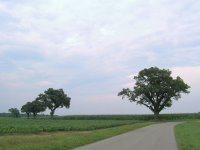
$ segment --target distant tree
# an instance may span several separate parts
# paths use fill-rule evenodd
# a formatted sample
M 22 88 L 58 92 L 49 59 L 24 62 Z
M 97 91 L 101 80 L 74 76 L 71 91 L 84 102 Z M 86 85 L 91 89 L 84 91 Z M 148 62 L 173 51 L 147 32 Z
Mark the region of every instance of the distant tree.
M 159 114 L 163 109 L 171 106 L 172 104 L 172 100 L 177 100 L 181 97 L 181 93 L 189 93 L 188 89 L 190 88 L 179 76 L 174 79 L 171 75 L 171 71 L 164 69 L 160 69 L 156 67 L 150 67 L 152 68 L 145 69 L 140 71 L 138 75 L 133 78 L 137 81 L 136 82 L 134 87 L 132 91 L 128 88 L 124 89 L 122 89 L 122 91 L 118 93 L 118 96 L 122 96 L 122 98 L 127 97 L 129 101 L 134 102 L 138 104 L 143 105 L 150 109 L 154 114 L 154 118 L 157 119 L 159 118 Z
M 43 112 L 46 110 L 46 106 L 45 106 L 44 102 L 40 102 L 40 101 L 35 100 L 31 102 L 27 102 L 26 104 L 22 106 L 21 111 L 21 112 L 25 112 L 26 113 L 28 118 L 29 118 L 31 113 L 33 114 L 34 118 L 36 117 L 38 113 Z
M 26 104 L 21 107 L 21 112 L 26 113 L 27 117 L 28 118 L 29 118 L 32 111 L 31 108 L 32 110 L 32 104 L 31 106 L 32 103 L 31 102 L 27 102 Z
M 45 103 L 46 107 L 50 110 L 50 114 L 52 118 L 53 118 L 55 111 L 58 108 L 62 108 L 64 107 L 69 108 L 70 106 L 70 102 L 71 98 L 66 95 L 63 90 L 64 89 L 56 89 L 50 88 L 45 91 L 44 90 L 44 94 L 39 94 L 38 98 L 36 98 L 37 100 Z
M 10 113 L 0 113 L 0 117 L 9 117 L 10 115 Z
M 19 118 L 20 117 L 20 113 L 18 109 L 16 108 L 10 108 L 8 111 L 10 112 L 12 117 Z
M 31 113 L 33 113 L 34 119 L 36 117 L 38 113 L 43 112 L 46 110 L 46 107 L 44 103 L 37 100 L 35 100 L 31 102 L 30 107 Z

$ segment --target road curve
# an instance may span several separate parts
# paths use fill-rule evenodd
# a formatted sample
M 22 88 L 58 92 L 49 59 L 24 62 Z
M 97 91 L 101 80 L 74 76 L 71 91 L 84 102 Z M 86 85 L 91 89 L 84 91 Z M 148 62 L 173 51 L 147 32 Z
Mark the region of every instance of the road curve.
M 75 150 L 178 150 L 174 134 L 174 126 L 178 124 L 180 124 L 176 122 L 167 122 L 169 123 L 164 123 L 152 125 L 145 127 L 123 134 L 107 139 L 94 143 L 84 146 L 74 149 Z

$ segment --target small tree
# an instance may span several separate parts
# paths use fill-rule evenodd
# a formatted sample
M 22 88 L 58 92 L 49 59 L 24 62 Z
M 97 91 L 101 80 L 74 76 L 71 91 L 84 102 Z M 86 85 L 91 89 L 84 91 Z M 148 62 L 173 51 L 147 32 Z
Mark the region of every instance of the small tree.
M 51 118 L 53 118 L 55 111 L 58 108 L 62 108 L 64 107 L 69 108 L 70 106 L 70 102 L 71 98 L 69 97 L 64 93 L 63 89 L 56 89 L 50 88 L 43 93 L 45 94 L 39 94 L 38 98 L 37 99 L 37 100 L 45 103 L 46 107 L 48 107 L 50 111 Z
M 35 100 L 33 101 L 32 101 L 30 105 L 30 109 L 33 114 L 34 118 L 36 117 L 39 112 L 44 112 L 46 109 L 46 107 L 44 103 L 36 100 Z
M 19 118 L 20 117 L 20 113 L 18 109 L 16 108 L 10 108 L 9 111 L 11 113 L 11 117 L 12 116 L 16 118 Z
M 177 100 L 181 97 L 181 93 L 189 93 L 188 89 L 190 88 L 179 76 L 174 79 L 171 76 L 171 71 L 164 69 L 160 69 L 156 67 L 150 67 L 152 68 L 141 70 L 138 75 L 133 78 L 137 81 L 136 82 L 134 87 L 132 91 L 128 88 L 124 89 L 122 89 L 122 91 L 118 93 L 118 96 L 122 96 L 122 98 L 127 97 L 129 101 L 134 102 L 138 104 L 143 105 L 150 109 L 154 114 L 154 118 L 157 119 L 159 118 L 159 113 L 164 109 L 171 106 L 173 100 Z
M 31 102 L 28 102 L 24 105 L 22 106 L 21 111 L 21 112 L 25 112 L 25 114 L 26 112 L 28 119 L 31 113 L 32 113 L 34 117 L 35 118 L 39 112 L 42 112 L 46 110 L 46 107 L 44 103 L 36 100 L 35 100 Z
M 26 104 L 22 106 L 21 111 L 21 112 L 26 113 L 27 117 L 28 118 L 29 118 L 32 110 L 31 111 L 32 105 L 31 107 L 31 102 L 27 102 Z

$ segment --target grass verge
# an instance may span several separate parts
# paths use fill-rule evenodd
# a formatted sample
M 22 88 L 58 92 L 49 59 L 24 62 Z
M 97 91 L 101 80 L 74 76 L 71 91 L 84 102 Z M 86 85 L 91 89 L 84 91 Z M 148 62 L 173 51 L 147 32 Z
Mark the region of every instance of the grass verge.
M 176 138 L 179 150 L 200 150 L 200 120 L 198 120 L 193 121 L 189 121 L 185 123 L 177 125 L 175 128 L 175 130 Z
M 91 131 L 77 131 L 65 132 L 45 133 L 34 134 L 16 135 L 8 135 L 0 136 L 0 150 L 45 150 L 66 150 L 74 148 L 83 145 L 107 138 L 127 132 L 135 129 L 143 127 L 154 123 L 152 122 L 145 122 L 141 123 L 138 123 L 116 127 L 110 128 Z

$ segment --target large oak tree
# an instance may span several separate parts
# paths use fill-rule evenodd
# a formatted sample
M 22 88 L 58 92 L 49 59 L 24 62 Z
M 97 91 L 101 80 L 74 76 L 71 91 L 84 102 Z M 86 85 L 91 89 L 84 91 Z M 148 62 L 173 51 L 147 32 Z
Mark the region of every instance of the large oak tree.
M 45 91 L 43 92 L 45 93 L 39 94 L 40 95 L 36 98 L 39 102 L 40 101 L 44 102 L 46 107 L 49 108 L 51 117 L 53 117 L 56 109 L 58 108 L 62 108 L 64 107 L 69 108 L 70 106 L 70 102 L 71 98 L 66 95 L 63 90 L 64 89 L 56 89 L 50 88 Z
M 164 109 L 171 106 L 173 100 L 177 100 L 182 97 L 181 96 L 182 93 L 189 93 L 188 89 L 191 88 L 178 76 L 174 79 L 171 75 L 171 71 L 169 70 L 164 69 L 160 69 L 156 67 L 152 67 L 150 68 L 141 70 L 138 75 L 134 77 L 135 81 L 136 81 L 135 85 L 132 90 L 128 88 L 124 89 L 122 89 L 122 91 L 118 93 L 118 96 L 122 96 L 122 98 L 127 97 L 129 101 L 138 103 L 139 104 L 143 105 L 150 109 L 154 114 L 155 119 L 159 119 L 159 113 Z

